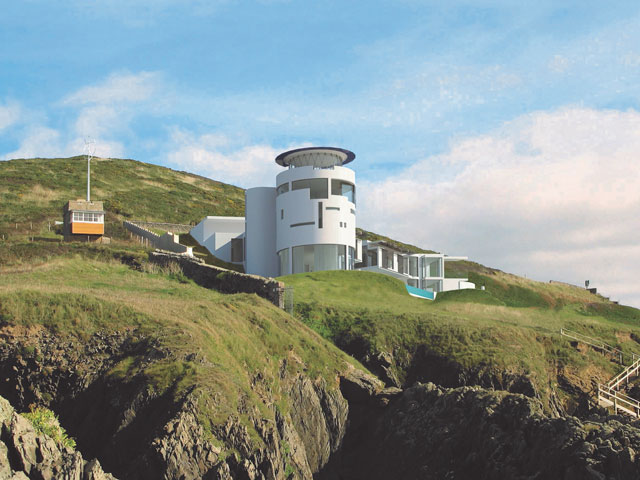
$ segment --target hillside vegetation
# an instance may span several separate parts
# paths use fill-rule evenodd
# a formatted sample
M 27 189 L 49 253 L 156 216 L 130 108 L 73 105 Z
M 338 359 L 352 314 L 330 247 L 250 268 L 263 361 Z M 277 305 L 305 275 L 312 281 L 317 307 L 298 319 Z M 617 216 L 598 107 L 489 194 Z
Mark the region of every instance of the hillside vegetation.
M 121 225 L 123 219 L 188 224 L 195 224 L 207 215 L 243 215 L 244 205 L 244 190 L 240 188 L 199 176 L 133 160 L 94 158 L 91 163 L 91 199 L 103 201 L 106 212 L 106 235 L 113 237 L 124 237 L 125 233 Z M 55 220 L 62 221 L 62 208 L 67 201 L 86 197 L 86 157 L 77 157 L 48 159 L 44 158 L 11 160 L 0 162 L 0 234 L 9 237 L 19 234 L 40 235 L 49 234 L 49 225 L 53 226 Z
M 640 354 L 640 310 L 617 305 L 577 287 L 531 281 L 469 261 L 447 263 L 447 277 L 465 277 L 485 289 L 443 292 L 432 302 L 410 297 L 400 280 L 368 272 L 328 271 L 281 277 L 294 291 L 294 317 L 252 294 L 227 295 L 197 286 L 177 266 L 161 269 L 147 261 L 149 250 L 131 241 L 121 225 L 123 219 L 190 224 L 207 215 L 243 215 L 244 190 L 190 174 L 130 160 L 97 159 L 92 162 L 93 199 L 106 201 L 108 234 L 114 238 L 109 246 L 60 242 L 60 236 L 49 228 L 68 199 L 84 197 L 86 162 L 81 156 L 68 159 L 37 159 L 0 162 L 0 272 L 0 368 L 3 373 L 0 392 L 23 412 L 31 406 L 51 408 L 87 458 L 95 457 L 119 478 L 263 478 L 335 478 L 331 459 L 341 447 L 359 455 L 363 437 L 387 452 L 411 429 L 391 430 L 407 412 L 421 419 L 415 399 L 425 395 L 444 399 L 424 404 L 419 410 L 446 410 L 451 417 L 426 422 L 439 433 L 458 422 L 464 435 L 478 422 L 455 402 L 494 399 L 487 404 L 541 405 L 547 414 L 593 414 L 589 400 L 596 384 L 607 380 L 623 368 L 598 352 L 559 335 L 562 327 L 603 340 L 629 354 Z M 361 229 L 358 237 L 384 241 L 407 251 L 430 251 Z M 432 385 L 410 387 L 416 382 L 432 382 L 443 387 L 477 386 L 527 395 L 487 394 L 476 388 L 445 391 Z M 474 431 L 479 445 L 493 431 L 493 409 L 479 406 L 488 431 Z M 418 458 L 415 447 L 428 441 L 420 427 L 411 437 L 407 455 Z M 456 450 L 431 451 L 448 466 L 457 463 Z M 410 389 L 381 389 L 377 380 L 368 377 L 359 361 L 389 385 Z M 520 429 L 510 412 L 506 422 L 519 440 Z M 362 461 L 342 464 L 355 472 L 362 471 Z M 570 438 L 590 433 L 591 423 Z M 327 467 L 326 475 L 313 477 Z
M 521 390 L 523 377 L 530 380 L 534 391 L 544 400 L 548 409 L 556 394 L 569 411 L 576 407 L 576 390 L 590 395 L 594 382 L 606 380 L 621 368 L 593 349 L 576 349 L 567 338 L 560 335 L 561 328 L 574 330 L 602 340 L 628 353 L 640 353 L 640 310 L 617 305 L 577 287 L 536 282 L 494 270 L 478 267 L 474 269 L 485 273 L 469 272 L 469 279 L 487 290 L 465 290 L 440 293 L 434 303 L 408 296 L 402 283 L 394 278 L 367 272 L 318 272 L 280 277 L 286 284 L 294 287 L 295 314 L 319 333 L 376 370 L 376 358 L 386 354 L 391 379 L 409 385 L 416 380 L 431 381 L 448 386 L 477 383 L 507 389 L 512 387 Z M 533 393 L 528 387 L 519 393 Z
M 154 364 L 151 370 L 142 369 L 137 358 L 123 357 L 112 373 L 127 378 L 142 374 L 159 394 L 175 386 L 174 396 L 193 388 L 202 393 L 215 391 L 219 400 L 207 419 L 220 421 L 237 410 L 237 402 L 246 398 L 253 404 L 260 403 L 248 380 L 259 373 L 275 394 L 280 391 L 279 363 L 293 355 L 297 360 L 287 364 L 289 368 L 306 370 L 314 377 L 322 376 L 334 383 L 337 373 L 345 368 L 348 358 L 336 348 L 265 300 L 249 294 L 226 295 L 200 287 L 183 276 L 179 270 L 163 270 L 146 262 L 137 252 L 81 244 L 73 250 L 49 257 L 45 263 L 27 261 L 24 257 L 0 266 L 0 322 L 32 329 L 44 328 L 73 342 L 81 342 L 99 330 L 136 329 L 151 336 L 173 352 L 172 357 Z M 206 362 L 188 360 L 181 355 L 196 350 Z M 142 260 L 141 269 L 130 268 L 123 260 Z M 36 248 L 38 244 L 30 243 L 29 247 Z M 40 244 L 41 250 L 49 245 Z
M 626 351 L 638 351 L 634 331 L 638 324 L 638 311 L 628 307 L 616 306 L 579 288 L 534 282 L 469 261 L 447 262 L 446 276 L 466 278 L 487 290 L 442 293 L 434 303 L 409 297 L 398 280 L 364 272 L 323 272 L 285 277 L 284 282 L 295 287 L 296 315 L 323 336 L 363 361 L 383 352 L 393 355 L 391 370 L 399 383 L 432 379 L 436 367 L 418 368 L 418 357 L 436 358 L 455 364 L 458 378 L 473 373 L 469 379 L 449 379 L 452 384 L 479 381 L 478 376 L 514 372 L 532 378 L 536 388 L 548 393 L 555 389 L 559 372 L 561 385 L 568 378 L 585 392 L 590 389 L 593 378 L 606 378 L 618 368 L 602 356 L 591 351 L 579 352 L 558 335 L 560 327 L 571 328 L 601 339 Z M 92 197 L 106 201 L 108 234 L 127 238 L 121 227 L 122 218 L 175 223 L 194 223 L 207 215 L 243 215 L 244 197 L 242 189 L 190 174 L 131 160 L 95 159 L 92 163 Z M 86 165 L 84 156 L 65 159 L 35 159 L 0 162 L 0 198 L 4 207 L 0 212 L 0 232 L 18 240 L 28 233 L 32 221 L 43 232 L 49 219 L 59 218 L 62 205 L 69 199 L 84 196 Z M 0 255 L 0 264 L 10 262 L 12 258 L 43 262 L 56 255 L 75 256 L 76 245 L 55 244 L 42 248 L 17 241 L 6 243 Z M 126 242 L 107 249 L 120 260 L 137 264 L 144 262 L 145 250 Z M 358 238 L 384 241 L 407 251 L 422 252 L 431 251 L 358 228 Z M 83 250 L 81 257 L 102 260 L 106 253 Z M 188 234 L 182 239 L 190 245 Z
M 147 251 L 132 245 L 55 244 L 36 242 L 5 243 L 0 259 L 0 367 L 9 375 L 0 390 L 23 410 L 30 404 L 52 408 L 79 445 L 123 478 L 156 478 L 167 464 L 143 474 L 130 471 L 159 440 L 152 438 L 176 410 L 181 408 L 193 413 L 198 423 L 188 426 L 189 434 L 168 431 L 186 451 L 194 450 L 182 461 L 201 466 L 206 457 L 205 470 L 224 467 L 227 456 L 232 467 L 242 457 L 272 455 L 275 469 L 304 472 L 319 465 L 281 449 L 290 444 L 300 451 L 300 440 L 290 432 L 304 405 L 297 405 L 291 396 L 294 389 L 313 381 L 320 395 L 338 396 L 338 376 L 360 365 L 310 329 L 262 298 L 247 294 L 228 295 L 200 287 L 184 276 L 178 267 L 161 268 L 146 261 Z M 93 391 L 107 388 L 108 396 Z M 298 401 L 308 401 L 303 393 Z
M 395 248 L 401 251 L 412 253 L 436 253 L 432 250 L 426 250 L 416 246 L 398 241 L 386 236 L 364 230 L 360 228 L 356 228 L 356 237 L 362 240 L 372 241 L 380 241 L 386 243 Z

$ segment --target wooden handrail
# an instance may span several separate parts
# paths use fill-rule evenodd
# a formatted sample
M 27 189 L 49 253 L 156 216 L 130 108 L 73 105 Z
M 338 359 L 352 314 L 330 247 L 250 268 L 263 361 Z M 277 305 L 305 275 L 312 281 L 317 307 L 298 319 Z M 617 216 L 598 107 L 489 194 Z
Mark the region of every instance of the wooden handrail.
M 609 406 L 613 406 L 616 414 L 620 410 L 635 417 L 640 417 L 640 402 L 605 385 L 598 385 L 598 401 L 600 405 Z
M 635 363 L 628 367 L 615 377 L 607 383 L 607 387 L 614 389 L 618 387 L 623 381 L 627 380 L 631 375 L 636 374 L 640 368 L 640 360 L 637 360 Z
M 573 331 L 562 328 L 560 330 L 561 335 L 568 337 L 596 348 L 611 354 L 619 359 L 620 364 L 624 365 L 624 357 L 629 355 L 621 350 L 592 337 Z M 634 353 L 631 353 L 631 363 L 634 364 L 640 357 Z
M 640 401 L 626 395 L 617 390 L 623 382 L 628 381 L 629 377 L 640 372 L 640 356 L 631 352 L 631 365 L 627 366 L 624 370 L 610 380 L 606 385 L 598 384 L 597 396 L 599 405 L 606 407 L 613 407 L 616 414 L 620 411 L 637 418 L 640 418 Z M 626 354 L 619 349 L 591 337 L 562 328 L 560 330 L 561 335 L 566 336 L 580 342 L 591 346 L 613 355 L 624 365 L 624 356 L 630 354 Z

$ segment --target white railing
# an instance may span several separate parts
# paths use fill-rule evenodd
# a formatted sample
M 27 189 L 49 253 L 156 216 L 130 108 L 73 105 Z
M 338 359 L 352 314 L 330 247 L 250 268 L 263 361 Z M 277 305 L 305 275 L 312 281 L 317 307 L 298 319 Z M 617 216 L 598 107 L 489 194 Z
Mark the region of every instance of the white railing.
M 637 360 L 635 363 L 628 367 L 615 377 L 607 383 L 607 387 L 613 389 L 618 389 L 619 385 L 626 381 L 627 385 L 630 377 L 635 374 L 637 375 L 640 368 L 640 360 Z
M 627 385 L 631 376 L 640 374 L 640 356 L 633 353 L 629 354 L 623 352 L 619 349 L 594 338 L 579 333 L 564 329 L 561 329 L 560 334 L 600 350 L 611 355 L 623 365 L 625 357 L 631 355 L 631 365 L 627 366 L 624 370 L 610 380 L 606 385 L 598 384 L 597 398 L 599 405 L 607 408 L 613 407 L 615 413 L 622 412 L 630 415 L 636 418 L 640 418 L 640 401 L 621 393 L 619 390 L 622 384 Z
M 624 352 L 617 348 L 607 344 L 597 339 L 567 329 L 561 328 L 560 331 L 561 335 L 586 344 L 602 351 L 608 353 L 618 360 L 620 364 L 624 365 L 625 356 L 628 357 L 631 355 L 631 364 L 635 364 L 639 357 L 639 356 L 633 353 L 629 354 Z
M 598 385 L 598 402 L 600 406 L 609 407 L 613 407 L 616 414 L 621 411 L 637 418 L 640 417 L 640 402 L 605 385 Z

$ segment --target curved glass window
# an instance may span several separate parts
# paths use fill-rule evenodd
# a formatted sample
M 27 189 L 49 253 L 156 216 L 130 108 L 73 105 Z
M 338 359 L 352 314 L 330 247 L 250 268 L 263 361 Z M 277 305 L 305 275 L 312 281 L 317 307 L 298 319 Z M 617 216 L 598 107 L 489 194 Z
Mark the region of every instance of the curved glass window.
M 419 276 L 418 275 L 418 261 L 417 257 L 410 257 L 409 260 L 409 275 L 415 277 Z
M 292 191 L 303 189 L 310 189 L 310 199 L 328 199 L 328 178 L 317 178 L 315 179 L 308 179 L 293 181 L 291 186 Z
M 289 191 L 289 183 L 285 183 L 277 187 L 277 195 L 280 195 Z
M 351 202 L 355 204 L 356 203 L 355 190 L 355 185 L 345 181 L 336 179 L 332 179 L 331 184 L 331 191 L 332 195 L 337 195 L 344 196 Z
M 349 246 L 349 259 L 347 256 L 347 247 L 344 245 L 328 244 L 330 245 L 310 245 L 293 247 L 292 259 L 293 259 L 293 273 L 300 273 L 329 270 L 338 270 L 353 269 L 353 261 L 354 255 L 353 248 Z
M 280 250 L 278 253 L 279 261 L 280 275 L 285 275 L 289 274 L 289 250 L 287 247 L 286 249 Z

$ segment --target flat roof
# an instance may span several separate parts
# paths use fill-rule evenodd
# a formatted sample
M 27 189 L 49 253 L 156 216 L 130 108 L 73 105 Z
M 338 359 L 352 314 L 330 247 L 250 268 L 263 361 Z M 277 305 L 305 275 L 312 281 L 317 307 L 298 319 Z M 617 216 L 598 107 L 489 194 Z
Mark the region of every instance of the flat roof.
M 65 204 L 65 208 L 70 211 L 79 211 L 96 212 L 100 212 L 104 213 L 103 201 L 88 201 L 79 199 L 77 200 L 71 200 Z
M 286 167 L 292 166 L 297 167 L 307 166 L 324 167 L 341 166 L 347 164 L 355 159 L 355 154 L 348 150 L 335 147 L 305 147 L 284 152 L 277 156 L 275 160 L 279 165 Z
M 421 256 L 440 257 L 444 257 L 445 255 L 441 253 L 435 252 L 427 253 L 417 252 L 403 248 L 399 246 L 395 245 L 384 240 L 374 240 L 376 241 L 369 240 L 365 240 L 366 244 L 363 243 L 364 248 L 370 245 L 373 246 L 382 246 L 394 251 L 394 252 L 408 255 L 413 256 Z

